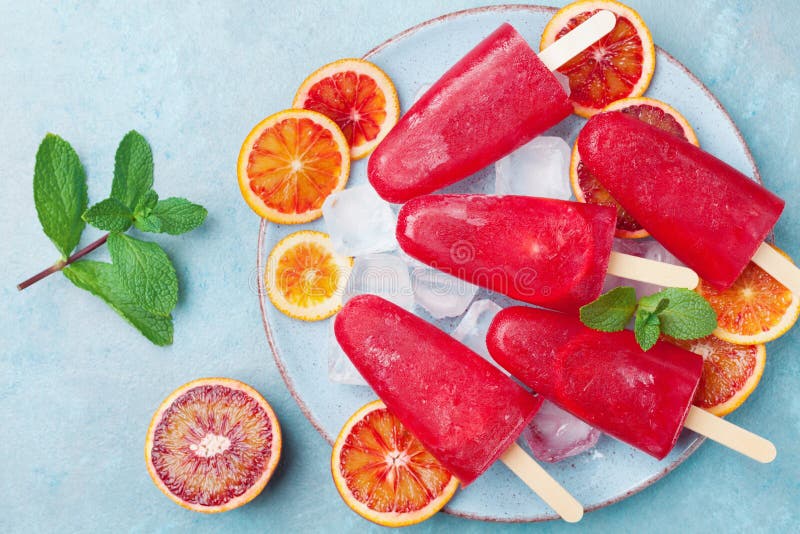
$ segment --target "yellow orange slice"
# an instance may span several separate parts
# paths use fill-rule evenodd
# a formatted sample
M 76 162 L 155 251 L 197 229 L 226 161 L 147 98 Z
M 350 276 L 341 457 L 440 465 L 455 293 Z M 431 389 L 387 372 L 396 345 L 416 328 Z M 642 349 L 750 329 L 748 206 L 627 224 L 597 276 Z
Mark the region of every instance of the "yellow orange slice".
M 288 235 L 276 245 L 269 255 L 264 276 L 268 295 L 272 303 L 282 312 L 291 317 L 308 321 L 314 321 L 324 319 L 336 313 L 342 306 L 342 296 L 352 265 L 352 259 L 336 253 L 327 234 L 316 231 L 300 231 Z
M 569 4 L 557 12 L 545 27 L 540 43 L 540 49 L 544 49 L 583 22 L 599 10 L 609 10 L 617 16 L 617 23 L 612 31 L 562 66 L 557 70 L 569 78 L 570 96 L 576 114 L 588 118 L 601 110 L 609 104 L 622 98 L 641 96 L 650 84 L 655 68 L 655 49 L 650 31 L 636 11 L 627 6 L 612 0 L 583 0 Z
M 324 66 L 313 73 L 302 83 L 295 96 L 292 108 L 304 108 L 320 112 L 335 121 L 342 131 L 349 144 L 351 158 L 355 160 L 363 158 L 373 151 L 399 119 L 400 111 L 398 95 L 392 82 L 385 72 L 372 63 L 361 59 L 350 58 L 339 60 Z
M 394 527 L 405 526 L 421 522 L 438 512 L 452 497 L 458 486 L 458 482 L 388 410 L 382 401 L 374 401 L 361 408 L 346 422 L 333 446 L 331 469 L 335 485 L 346 504 L 361 516 L 380 525 Z
M 717 290 L 702 280 L 696 291 L 711 303 L 718 316 L 718 327 L 713 334 L 720 338 L 733 343 L 745 345 L 764 343 L 774 340 L 789 330 L 797 321 L 800 310 L 800 299 L 757 265 L 751 262 L 732 286 L 726 290 Z
M 148 429 L 145 446 L 145 458 L 149 474 L 158 488 L 172 500 L 184 508 L 205 513 L 219 513 L 242 506 L 257 496 L 264 488 L 275 470 L 280 457 L 282 440 L 278 420 L 270 405 L 257 391 L 242 382 L 226 378 L 204 378 L 185 384 L 168 396 L 155 413 Z
M 286 110 L 268 117 L 254 127 L 245 140 L 239 154 L 237 167 L 240 190 L 247 204 L 262 217 L 277 223 L 292 224 L 308 222 L 320 217 L 322 204 L 327 196 L 344 188 L 349 176 L 350 159 L 347 141 L 338 126 L 328 117 L 310 110 Z
M 698 340 L 668 340 L 673 343 L 702 356 L 704 360 L 703 373 L 693 403 L 717 416 L 723 416 L 733 411 L 741 405 L 756 388 L 763 373 L 766 359 L 766 351 L 763 344 L 751 345 L 738 345 L 727 342 L 712 335 Z
M 573 147 L 570 165 L 570 181 L 573 192 L 578 201 L 614 207 L 617 211 L 617 220 L 615 236 L 625 238 L 644 238 L 650 234 L 622 208 L 610 194 L 581 162 L 576 142 Z M 620 111 L 669 132 L 699 147 L 699 142 L 693 130 L 686 119 L 673 107 L 661 101 L 644 97 L 634 97 L 618 100 L 609 105 L 601 111 Z

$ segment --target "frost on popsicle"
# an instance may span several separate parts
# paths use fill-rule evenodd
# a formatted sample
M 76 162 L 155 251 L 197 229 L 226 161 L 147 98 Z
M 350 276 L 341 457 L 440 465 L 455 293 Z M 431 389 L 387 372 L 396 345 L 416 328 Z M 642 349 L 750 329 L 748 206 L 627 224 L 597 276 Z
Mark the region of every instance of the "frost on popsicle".
M 336 251 L 347 256 L 353 256 L 395 250 L 397 246 L 395 235 L 396 217 L 389 204 L 380 198 L 370 185 L 361 185 L 332 194 L 325 200 L 322 209 L 328 232 Z
M 536 458 L 545 462 L 557 462 L 582 453 L 595 446 L 600 436 L 601 432 L 565 411 L 549 401 L 545 401 L 531 422 L 524 431 L 522 436 Z
M 561 137 L 539 136 L 495 163 L 495 194 L 504 195 L 508 194 L 553 198 L 567 200 L 572 194 L 568 178 L 569 172 L 570 148 Z

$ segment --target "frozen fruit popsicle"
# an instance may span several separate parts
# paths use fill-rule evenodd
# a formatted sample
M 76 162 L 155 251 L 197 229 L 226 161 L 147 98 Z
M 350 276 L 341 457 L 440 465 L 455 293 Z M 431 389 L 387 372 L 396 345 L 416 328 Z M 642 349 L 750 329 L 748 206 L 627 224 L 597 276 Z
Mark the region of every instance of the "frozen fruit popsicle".
M 470 484 L 509 449 L 519 447 L 513 444 L 541 405 L 541 399 L 529 393 L 487 361 L 436 327 L 392 303 L 373 295 L 361 295 L 350 300 L 336 316 L 334 327 L 336 337 L 342 348 L 365 379 L 387 406 L 433 455 L 465 485 Z
M 456 182 L 498 160 L 570 115 L 572 106 L 565 91 L 551 71 L 609 32 L 615 25 L 615 15 L 603 10 L 570 33 L 576 38 L 563 43 L 556 42 L 538 56 L 511 24 L 504 24 L 481 42 L 449 70 L 414 104 L 376 149 L 368 162 L 368 177 L 378 194 L 387 201 L 401 203 L 419 195 L 429 193 Z
M 691 405 L 703 370 L 703 357 L 665 342 L 659 342 L 646 353 L 640 349 L 631 331 L 604 333 L 587 328 L 575 317 L 546 310 L 518 306 L 504 309 L 494 319 L 487 333 L 487 346 L 492 357 L 503 367 L 539 394 L 596 428 L 659 459 L 664 458 L 673 448 L 683 427 L 689 427 L 762 462 L 774 460 L 775 448 L 770 442 Z
M 730 287 L 754 255 L 778 219 L 784 206 L 784 201 L 721 160 L 677 137 L 619 112 L 609 112 L 596 115 L 590 119 L 579 135 L 578 144 L 581 160 L 622 206 L 668 250 L 705 280 L 720 288 Z
M 696 275 L 688 269 L 611 252 L 617 214 L 613 208 L 590 204 L 523 196 L 466 195 L 426 195 L 411 200 L 402 207 L 398 216 L 397 239 L 402 249 L 416 259 L 466 281 L 532 304 L 567 312 L 572 312 L 599 297 L 607 271 L 630 278 L 648 279 L 662 285 L 693 287 L 697 284 Z M 638 262 L 640 276 L 624 270 L 625 262 Z

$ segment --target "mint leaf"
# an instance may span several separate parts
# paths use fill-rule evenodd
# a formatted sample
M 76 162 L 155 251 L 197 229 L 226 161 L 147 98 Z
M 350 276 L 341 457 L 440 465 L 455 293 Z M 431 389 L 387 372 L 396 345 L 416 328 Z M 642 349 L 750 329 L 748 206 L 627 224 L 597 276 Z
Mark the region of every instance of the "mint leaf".
M 142 232 L 157 233 L 161 233 L 161 220 L 158 216 L 151 214 L 143 218 L 137 217 L 134 222 L 135 227 Z
M 151 149 L 145 138 L 135 131 L 130 131 L 121 141 L 116 152 L 114 175 L 112 185 L 111 197 L 117 199 L 132 210 L 136 208 L 143 195 L 153 187 L 153 161 Z
M 107 263 L 83 260 L 69 265 L 63 269 L 64 275 L 75 285 L 99 297 L 128 322 L 136 328 L 148 339 L 156 345 L 162 346 L 171 344 L 173 340 L 173 322 L 170 316 L 164 317 L 152 314 L 139 307 L 129 293 L 125 290 L 113 265 Z
M 183 198 L 172 197 L 158 202 L 143 224 L 137 225 L 138 229 L 148 232 L 160 232 L 176 235 L 193 230 L 203 223 L 207 215 L 207 210 L 202 206 L 194 204 Z M 155 229 L 144 229 L 148 226 Z
M 143 218 L 149 216 L 153 209 L 157 205 L 158 199 L 158 194 L 154 190 L 150 189 L 142 196 L 134 209 L 134 213 L 137 218 L 141 217 Z
M 87 188 L 85 172 L 77 154 L 67 141 L 54 134 L 47 134 L 39 146 L 36 157 L 33 185 L 36 210 L 44 232 L 54 244 L 65 261 L 78 244 L 85 224 L 81 216 L 86 209 L 88 202 Z
M 644 310 L 640 307 L 636 313 L 634 332 L 637 342 L 644 351 L 649 350 L 658 341 L 660 333 L 660 325 L 659 316 L 651 312 Z
M 604 332 L 614 332 L 623 330 L 636 309 L 636 294 L 634 288 L 625 286 L 615 288 L 604 294 L 594 301 L 580 308 L 580 319 L 587 327 Z
M 660 322 L 662 332 L 671 337 L 678 339 L 697 339 L 710 335 L 717 327 L 717 315 L 713 308 L 702 296 L 691 290 L 679 288 L 669 288 L 660 292 L 670 303 L 662 310 L 657 312 Z
M 139 306 L 156 315 L 167 316 L 177 303 L 178 295 L 178 284 L 176 272 L 169 258 L 160 246 L 155 243 L 142 241 L 119 233 L 112 233 L 108 239 L 109 252 L 123 286 Z
M 107 231 L 123 232 L 129 228 L 133 221 L 133 214 L 130 209 L 119 201 L 113 198 L 108 198 L 90 207 L 83 215 L 84 220 L 96 228 Z

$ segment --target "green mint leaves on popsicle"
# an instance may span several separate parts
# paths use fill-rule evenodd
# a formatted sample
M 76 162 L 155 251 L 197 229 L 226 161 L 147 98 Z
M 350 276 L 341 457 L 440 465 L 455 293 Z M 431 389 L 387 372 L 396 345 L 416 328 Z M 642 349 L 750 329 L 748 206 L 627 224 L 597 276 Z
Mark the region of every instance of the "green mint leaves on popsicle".
M 617 287 L 580 309 L 580 319 L 588 327 L 599 331 L 610 332 L 622 331 L 635 314 L 634 327 L 635 337 L 642 349 L 647 351 L 657 342 L 661 334 L 678 339 L 697 339 L 710 335 L 717 326 L 717 317 L 715 311 L 703 297 L 691 290 L 679 288 L 669 288 L 654 294 L 641 298 L 637 304 L 635 290 L 631 287 Z
M 34 200 L 42 228 L 61 254 L 61 260 L 17 286 L 20 291 L 59 270 L 75 285 L 99 297 L 155 345 L 169 345 L 173 339 L 173 326 L 171 313 L 178 301 L 178 282 L 176 270 L 165 251 L 156 243 L 139 239 L 123 233 L 134 227 L 141 232 L 177 235 L 193 230 L 203 223 L 207 215 L 205 208 L 181 198 L 174 197 L 161 200 L 153 188 L 153 156 L 149 144 L 137 131 L 131 131 L 123 138 L 116 152 L 114 174 L 110 197 L 88 207 L 86 175 L 77 154 L 68 142 L 53 134 L 47 134 L 37 151 L 34 178 Z M 108 233 L 73 255 L 86 223 Z M 80 259 L 107 242 L 112 263 Z

